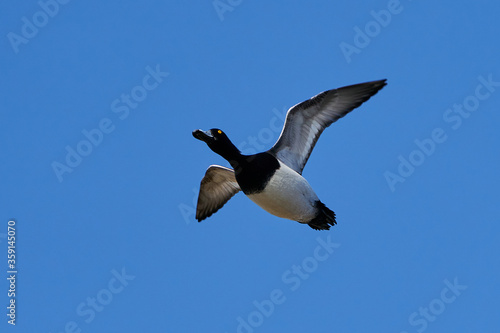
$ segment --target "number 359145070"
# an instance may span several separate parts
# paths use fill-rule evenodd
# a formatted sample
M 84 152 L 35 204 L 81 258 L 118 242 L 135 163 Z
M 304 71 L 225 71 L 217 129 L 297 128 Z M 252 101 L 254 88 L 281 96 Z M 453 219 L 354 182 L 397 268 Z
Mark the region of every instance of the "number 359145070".
M 8 244 L 8 264 L 11 265 L 15 265 L 15 244 L 16 240 L 15 237 L 16 231 L 14 225 L 15 221 L 9 221 L 8 226 L 8 236 L 7 240 Z

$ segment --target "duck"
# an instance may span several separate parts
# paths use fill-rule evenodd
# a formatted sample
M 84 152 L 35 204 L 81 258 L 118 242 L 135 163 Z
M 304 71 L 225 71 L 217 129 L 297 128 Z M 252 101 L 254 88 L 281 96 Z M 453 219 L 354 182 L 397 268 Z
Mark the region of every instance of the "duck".
M 194 138 L 205 142 L 211 150 L 226 159 L 232 168 L 215 165 L 210 165 L 201 180 L 195 218 L 200 222 L 216 213 L 222 207 L 235 195 L 241 191 L 253 202 L 272 215 L 305 224 L 316 230 L 328 230 L 336 224 L 336 214 L 321 201 L 308 182 L 302 175 L 303 170 L 319 137 L 326 128 L 368 100 L 386 85 L 386 78 L 324 91 L 307 100 L 293 106 L 287 111 L 283 128 L 277 141 L 269 150 L 251 155 L 244 155 L 220 128 L 213 128 L 205 131 L 199 129 L 192 132 Z

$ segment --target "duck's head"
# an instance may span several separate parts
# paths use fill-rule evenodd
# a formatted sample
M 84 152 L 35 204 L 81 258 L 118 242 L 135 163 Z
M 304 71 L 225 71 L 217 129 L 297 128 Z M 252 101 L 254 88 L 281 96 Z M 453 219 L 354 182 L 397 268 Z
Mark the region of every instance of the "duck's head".
M 237 149 L 222 130 L 214 128 L 206 131 L 200 130 L 196 130 L 192 132 L 192 133 L 195 138 L 205 142 L 209 147 L 213 151 L 218 154 L 227 159 L 234 158 L 235 156 L 240 154 L 239 150 Z

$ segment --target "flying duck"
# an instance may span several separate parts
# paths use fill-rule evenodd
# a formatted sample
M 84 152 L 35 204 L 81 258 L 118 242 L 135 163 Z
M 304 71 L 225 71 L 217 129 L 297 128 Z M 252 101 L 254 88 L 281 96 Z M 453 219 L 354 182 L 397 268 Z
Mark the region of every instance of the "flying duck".
M 319 137 L 324 129 L 366 101 L 386 85 L 385 79 L 325 91 L 309 99 L 290 108 L 287 113 L 285 123 L 279 138 L 271 149 L 254 155 L 243 155 L 222 130 L 216 128 L 206 131 L 196 130 L 192 133 L 195 138 L 204 141 L 210 149 L 228 161 L 233 169 L 215 165 L 209 166 L 201 182 L 195 218 L 200 222 L 215 213 L 233 196 L 240 190 L 259 206 L 273 215 L 306 224 L 317 230 L 327 230 L 336 223 L 335 213 L 323 204 L 301 173 Z

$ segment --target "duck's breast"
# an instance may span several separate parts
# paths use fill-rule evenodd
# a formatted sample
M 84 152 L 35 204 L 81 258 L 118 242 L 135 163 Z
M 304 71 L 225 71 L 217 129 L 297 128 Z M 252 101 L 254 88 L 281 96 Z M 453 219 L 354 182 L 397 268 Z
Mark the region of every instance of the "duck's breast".
M 317 209 L 314 204 L 319 199 L 305 178 L 284 164 L 280 161 L 280 166 L 269 180 L 264 189 L 260 192 L 246 195 L 253 201 L 262 208 L 268 212 L 276 216 L 296 221 L 307 223 L 317 215 Z

